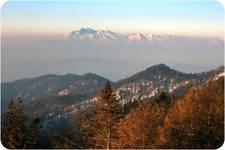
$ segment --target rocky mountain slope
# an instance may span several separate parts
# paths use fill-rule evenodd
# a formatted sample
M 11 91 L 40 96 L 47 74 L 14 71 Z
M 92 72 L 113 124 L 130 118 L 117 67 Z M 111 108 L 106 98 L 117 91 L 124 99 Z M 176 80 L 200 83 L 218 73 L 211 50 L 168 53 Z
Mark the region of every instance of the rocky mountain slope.
M 208 80 L 217 76 L 222 75 L 224 71 L 224 67 L 220 67 L 214 70 L 206 72 L 194 74 L 188 74 L 180 72 L 170 68 L 167 66 L 163 64 L 159 64 L 159 65 L 152 66 L 143 71 L 140 72 L 125 79 L 119 81 L 115 83 L 115 88 L 118 95 L 125 101 L 127 101 L 137 99 L 141 99 L 153 97 L 159 93 L 160 92 L 165 91 L 163 92 L 168 92 L 169 94 L 180 95 L 187 91 L 187 89 L 191 87 L 195 88 L 202 85 L 203 84 Z

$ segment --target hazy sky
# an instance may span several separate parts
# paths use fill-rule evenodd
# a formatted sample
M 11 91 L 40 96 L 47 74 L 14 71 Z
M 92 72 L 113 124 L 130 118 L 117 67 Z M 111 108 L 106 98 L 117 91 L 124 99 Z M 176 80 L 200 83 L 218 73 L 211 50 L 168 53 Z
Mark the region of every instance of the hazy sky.
M 27 77 L 35 77 L 41 75 L 50 73 L 61 74 L 70 73 L 81 74 L 89 72 L 93 72 L 115 81 L 133 74 L 155 64 L 162 63 L 175 67 L 182 71 L 193 72 L 198 72 L 213 69 L 223 64 L 224 48 L 223 33 L 224 35 L 224 10 L 222 5 L 216 1 L 175 1 L 171 2 L 161 1 L 131 1 L 71 1 L 66 2 L 60 1 L 38 1 L 34 2 L 30 1 L 8 1 L 2 6 L 1 13 L 1 23 L 2 29 L 1 46 L 1 73 L 2 81 L 11 81 Z M 65 33 L 69 33 L 75 30 L 79 30 L 81 27 L 88 28 L 92 28 L 96 30 L 109 30 L 123 34 L 138 33 L 151 33 L 158 35 L 176 35 L 174 36 L 158 36 L 155 41 L 148 45 L 145 43 L 125 43 L 121 42 L 104 44 L 105 43 L 80 43 L 76 41 L 70 42 L 61 39 Z
M 96 2 L 92 1 L 49 2 L 42 1 L 32 2 L 27 1 L 23 2 L 17 1 L 9 1 L 2 6 L 2 14 L 3 32 L 6 32 L 14 34 L 23 33 L 34 33 L 38 34 L 55 33 L 63 33 L 78 29 L 81 27 L 88 27 L 98 29 L 107 29 L 119 32 L 148 32 L 164 34 L 177 34 L 186 35 L 209 36 L 223 36 L 223 7 L 218 1 L 179 1 L 170 2 L 160 1 L 145 1 L 141 2 L 137 1 L 121 1 L 123 2 L 115 1 L 110 2 L 104 1 L 100 1 Z

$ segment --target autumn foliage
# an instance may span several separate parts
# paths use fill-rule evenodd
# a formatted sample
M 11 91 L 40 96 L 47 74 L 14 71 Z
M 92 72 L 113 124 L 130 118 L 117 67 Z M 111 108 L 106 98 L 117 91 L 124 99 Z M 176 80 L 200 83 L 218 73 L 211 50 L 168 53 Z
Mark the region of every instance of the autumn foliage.
M 224 79 L 222 78 L 217 81 L 212 81 L 200 89 L 192 90 L 176 102 L 169 112 L 165 119 L 163 128 L 160 131 L 160 139 L 161 143 L 160 147 L 165 148 L 217 148 L 221 146 L 224 140 Z
M 75 117 L 74 129 L 71 133 L 73 138 L 51 134 L 50 139 L 55 148 L 76 148 L 115 149 L 148 149 L 177 148 L 186 149 L 190 148 L 201 149 L 205 148 L 210 149 L 218 148 L 223 144 L 224 138 L 224 77 L 217 80 L 213 80 L 209 81 L 203 86 L 195 88 L 190 88 L 189 92 L 178 98 L 173 98 L 167 93 L 163 92 L 151 99 L 138 100 L 124 105 L 114 92 L 110 84 L 107 84 L 102 90 L 97 101 L 93 102 L 89 108 L 88 106 L 88 111 L 84 109 L 78 111 Z M 33 148 L 38 147 L 37 133 L 38 129 L 34 123 L 27 123 L 28 118 L 22 113 L 23 109 L 21 101 L 15 103 L 12 101 L 9 105 L 8 112 L 3 116 L 1 139 L 3 144 L 8 148 Z

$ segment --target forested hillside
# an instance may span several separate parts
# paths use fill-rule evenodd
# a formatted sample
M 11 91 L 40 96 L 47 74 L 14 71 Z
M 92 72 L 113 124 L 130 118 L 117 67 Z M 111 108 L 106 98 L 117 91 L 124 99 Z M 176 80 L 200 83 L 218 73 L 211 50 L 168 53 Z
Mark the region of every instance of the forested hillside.
M 57 132 L 51 128 L 46 128 L 42 123 L 42 118 L 34 118 L 24 113 L 24 106 L 21 98 L 10 102 L 7 113 L 3 115 L 2 130 L 2 143 L 8 148 L 79 148 L 120 149 L 171 148 L 217 148 L 222 145 L 224 138 L 224 77 L 217 77 L 206 81 L 202 86 L 195 88 L 190 88 L 182 97 L 172 97 L 166 92 L 162 92 L 153 98 L 148 98 L 141 100 L 129 102 L 125 106 L 115 93 L 109 83 L 102 89 L 97 99 L 85 107 L 78 108 L 68 120 L 64 120 L 64 125 L 59 128 Z M 51 120 L 56 124 L 58 123 Z

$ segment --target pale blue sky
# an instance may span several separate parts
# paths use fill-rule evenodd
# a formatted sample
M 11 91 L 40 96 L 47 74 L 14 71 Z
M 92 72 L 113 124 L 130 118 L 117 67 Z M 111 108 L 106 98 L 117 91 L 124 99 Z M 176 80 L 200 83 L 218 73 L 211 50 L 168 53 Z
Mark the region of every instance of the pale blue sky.
M 40 1 L 32 2 L 26 1 L 22 2 L 18 1 L 9 1 L 2 6 L 2 22 L 3 32 L 16 34 L 23 33 L 30 33 L 41 34 L 56 33 L 56 34 L 68 32 L 72 30 L 77 30 L 81 27 L 88 27 L 98 29 L 107 29 L 122 33 L 143 32 L 149 32 L 163 34 L 193 35 L 202 36 L 223 36 L 224 16 L 223 7 L 218 1 L 179 1 L 168 2 L 162 1 L 141 1 L 143 2 L 135 1 L 113 1 L 109 2 L 105 1 L 88 1 L 48 2 Z

